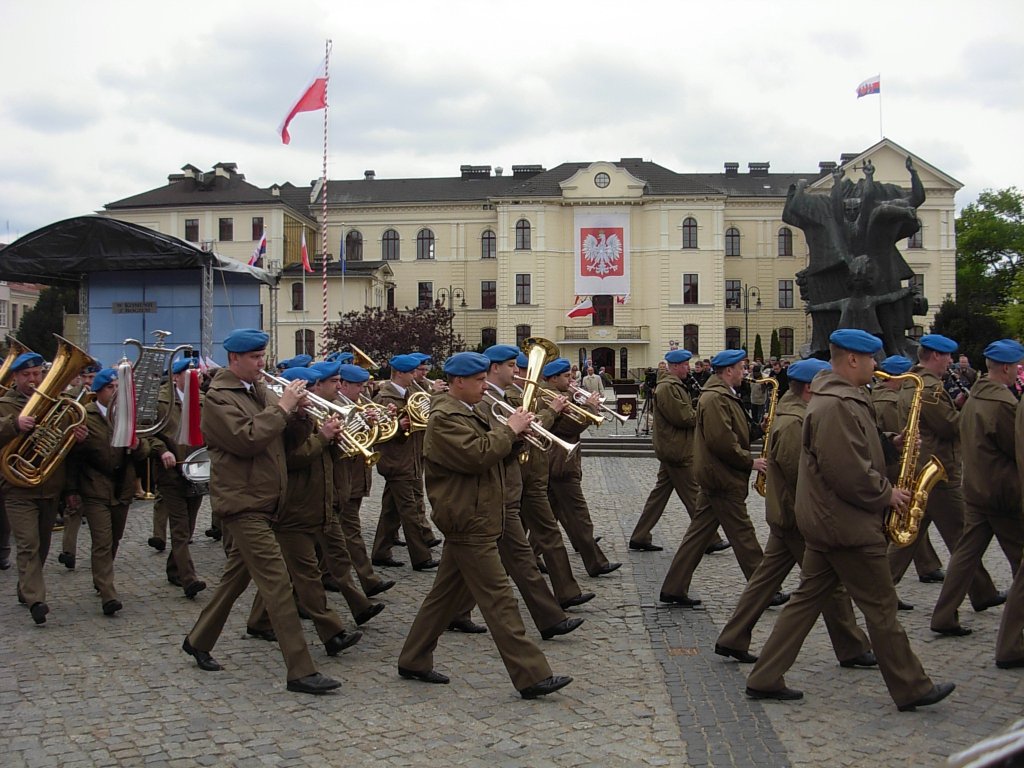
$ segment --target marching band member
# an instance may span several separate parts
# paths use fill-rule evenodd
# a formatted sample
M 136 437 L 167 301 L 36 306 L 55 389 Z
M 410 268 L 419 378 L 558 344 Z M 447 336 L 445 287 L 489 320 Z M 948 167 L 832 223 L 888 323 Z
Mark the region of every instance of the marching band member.
M 1017 567 L 1001 621 L 996 643 L 996 664 L 1000 669 L 1024 667 L 1024 569 Z M 1024 408 L 1019 401 L 1016 409 L 1014 439 L 1018 489 L 1024 488 Z M 1009 388 L 1012 394 L 1017 398 L 1016 386 L 1020 380 L 1021 367 L 1019 363 L 1011 374 L 1012 380 Z
M 269 393 L 261 379 L 269 335 L 256 329 L 236 329 L 222 343 L 228 354 L 228 368 L 217 368 L 207 393 L 202 416 L 202 429 L 211 457 L 211 506 L 221 514 L 227 557 L 223 578 L 181 646 L 205 672 L 224 669 L 210 654 L 237 599 L 254 580 L 266 607 L 288 670 L 287 690 L 316 694 L 339 688 L 340 682 L 318 673 L 307 646 L 293 596 L 288 571 L 272 527 L 284 507 L 287 477 L 283 432 L 305 394 L 303 382 L 291 382 L 278 398 Z
M 473 599 L 479 606 L 514 686 L 528 700 L 557 691 L 572 682 L 569 676 L 554 676 L 541 650 L 527 638 L 516 600 L 501 562 L 497 541 L 502 536 L 504 491 L 502 461 L 510 452 L 517 436 L 527 429 L 534 416 L 520 409 L 508 417 L 507 423 L 493 429 L 474 407 L 486 391 L 485 375 L 492 361 L 475 352 L 461 352 L 448 359 L 443 368 L 449 379 L 449 392 L 438 396 L 431 410 L 424 445 L 425 480 L 435 522 L 445 538 L 441 562 L 432 587 L 413 622 L 398 661 L 398 673 L 404 678 L 445 685 L 450 679 L 433 669 L 433 652 L 453 613 Z
M 410 437 L 416 444 L 414 455 L 416 459 L 416 472 L 417 478 L 414 486 L 416 498 L 417 522 L 421 538 L 431 548 L 439 545 L 443 542 L 435 536 L 427 515 L 424 494 L 424 484 L 422 458 L 422 451 L 424 432 L 417 430 Z M 426 392 L 433 396 L 447 390 L 447 384 L 442 380 L 431 381 L 427 377 L 432 356 L 419 352 L 412 352 L 411 356 L 418 358 L 420 363 L 413 372 L 413 388 Z
M 77 543 L 81 525 L 82 511 L 80 504 L 72 508 L 65 504 L 64 513 L 64 528 L 62 536 L 62 550 L 57 560 L 67 568 L 73 570 L 76 564 Z M 78 379 L 78 385 L 69 392 L 70 397 L 81 398 L 82 403 L 86 402 L 86 398 L 91 395 L 91 386 L 95 376 L 104 367 L 98 362 L 93 362 L 84 367 Z

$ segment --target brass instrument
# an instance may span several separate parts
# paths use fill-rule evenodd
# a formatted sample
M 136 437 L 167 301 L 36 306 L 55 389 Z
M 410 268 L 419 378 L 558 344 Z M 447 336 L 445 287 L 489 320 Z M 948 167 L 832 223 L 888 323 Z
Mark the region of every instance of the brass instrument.
M 543 452 L 550 450 L 553 445 L 557 445 L 565 451 L 567 456 L 572 454 L 578 447 L 580 443 L 570 443 L 558 437 L 537 422 L 530 422 L 529 428 L 520 436 Z M 495 419 L 504 424 L 516 410 L 513 406 L 490 392 L 485 392 L 484 399 L 491 404 L 491 412 Z
M 586 401 L 591 397 L 591 392 L 579 386 L 574 383 L 570 382 L 569 389 L 572 394 L 573 400 L 577 405 L 584 406 Z M 615 409 L 607 405 L 605 396 L 601 395 L 599 401 L 599 408 L 603 410 L 623 424 L 629 420 L 629 416 L 620 413 Z
M 778 402 L 779 384 L 778 380 L 772 377 L 766 377 L 759 380 L 750 379 L 752 384 L 768 386 L 771 391 L 768 398 L 763 440 L 760 458 L 767 459 L 769 453 L 772 434 L 772 427 Z M 753 486 L 754 490 L 763 498 L 766 494 L 766 471 L 757 471 Z
M 140 438 L 159 433 L 165 426 L 172 415 L 169 408 L 161 419 L 159 413 L 159 402 L 161 395 L 173 402 L 173 362 L 180 352 L 192 352 L 192 347 L 187 344 L 179 345 L 173 349 L 164 347 L 164 339 L 171 334 L 167 331 L 157 330 L 151 334 L 157 338 L 154 346 L 145 346 L 136 339 L 126 338 L 123 344 L 137 347 L 139 354 L 132 366 L 136 405 L 136 433 Z
M 33 352 L 12 336 L 8 335 L 6 338 L 8 345 L 8 352 L 0 368 L 0 397 L 11 389 L 11 382 L 13 378 L 13 374 L 10 369 L 14 362 L 14 360 L 22 354 Z
M 414 432 L 426 429 L 432 395 L 422 390 L 409 393 L 406 400 L 406 404 L 399 416 L 404 415 L 410 419 L 410 427 L 402 433 L 407 437 Z
M 929 493 L 938 482 L 948 479 L 942 463 L 932 455 L 918 473 L 920 414 L 924 401 L 924 380 L 918 375 L 910 372 L 899 375 L 892 375 L 876 370 L 874 376 L 880 379 L 894 381 L 911 381 L 915 389 L 903 437 L 904 445 L 901 453 L 899 475 L 895 486 L 910 492 L 911 497 L 905 509 L 891 508 L 887 511 L 884 528 L 887 537 L 896 547 L 907 547 L 914 543 L 920 531 L 920 524 L 925 512 Z
M 539 337 L 530 337 L 525 340 L 521 347 L 528 357 L 528 363 L 524 379 L 526 386 L 522 388 L 523 400 L 523 409 L 535 411 L 534 398 L 542 372 L 544 366 L 559 357 L 559 351 L 557 345 L 545 338 Z
M 588 424 L 601 425 L 605 420 L 604 416 L 595 413 L 588 408 L 579 405 L 570 398 L 562 412 L 569 418 L 579 424 Z M 524 389 L 524 408 L 526 400 L 526 392 L 532 383 L 535 387 L 533 399 L 534 405 L 538 399 L 546 406 L 557 397 L 562 395 L 558 392 L 540 387 L 537 380 L 516 376 L 515 378 L 525 383 Z
M 353 363 L 357 366 L 369 370 L 373 369 L 375 370 L 380 368 L 379 364 L 375 361 L 367 354 L 357 346 L 350 342 L 349 345 L 353 355 Z
M 33 488 L 42 485 L 56 470 L 75 441 L 74 429 L 85 422 L 86 414 L 84 406 L 76 400 L 63 394 L 64 390 L 85 366 L 96 362 L 91 356 L 62 337 L 55 335 L 59 342 L 52 366 L 23 408 L 20 415 L 34 417 L 37 425 L 27 433 L 20 433 L 4 447 L 0 457 L 0 473 L 7 482 L 16 487 Z
M 398 431 L 399 426 L 397 417 L 391 415 L 387 408 L 375 402 L 364 394 L 361 394 L 358 405 L 365 413 L 374 414 L 378 431 L 377 443 L 385 442 L 394 438 Z

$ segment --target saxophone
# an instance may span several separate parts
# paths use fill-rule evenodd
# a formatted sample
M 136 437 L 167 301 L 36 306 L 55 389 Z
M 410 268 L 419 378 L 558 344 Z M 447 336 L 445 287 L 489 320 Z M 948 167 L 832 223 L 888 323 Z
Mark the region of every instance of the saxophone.
M 918 375 L 910 372 L 899 375 L 891 375 L 876 370 L 874 376 L 884 380 L 912 382 L 915 389 L 903 438 L 904 442 L 901 454 L 899 474 L 895 486 L 911 493 L 910 501 L 904 509 L 891 508 L 887 511 L 884 526 L 885 534 L 894 546 L 903 548 L 912 545 L 919 534 L 921 521 L 925 512 L 929 493 L 938 482 L 948 478 L 942 463 L 932 455 L 918 473 L 920 417 L 921 409 L 924 403 L 924 380 Z
M 760 380 L 751 380 L 752 385 L 767 385 L 770 389 L 765 420 L 764 435 L 760 457 L 766 459 L 769 452 L 772 426 L 774 419 L 778 401 L 779 384 L 778 380 L 771 377 L 766 377 Z M 763 498 L 766 494 L 766 472 L 758 470 L 753 485 L 754 490 Z

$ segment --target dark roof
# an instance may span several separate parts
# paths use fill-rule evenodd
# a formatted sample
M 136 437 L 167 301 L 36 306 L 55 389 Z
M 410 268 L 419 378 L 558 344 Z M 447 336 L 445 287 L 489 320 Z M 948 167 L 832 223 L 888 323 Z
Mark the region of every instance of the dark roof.
M 421 202 L 486 200 L 492 197 L 501 196 L 523 180 L 510 176 L 493 176 L 482 178 L 443 177 L 439 178 L 391 179 L 328 180 L 328 201 L 330 205 L 351 205 L 381 203 L 412 203 Z
M 740 173 L 733 175 L 724 173 L 704 174 L 685 174 L 697 182 L 713 187 L 728 196 L 750 196 L 785 197 L 791 184 L 795 184 L 800 178 L 812 182 L 821 175 L 818 170 L 805 173 L 769 173 L 765 175 L 757 175 L 749 173 Z
M 310 195 L 312 190 L 312 186 L 297 187 L 290 182 L 286 182 L 278 185 L 280 199 L 285 202 L 288 206 L 308 216 L 310 215 Z
M 680 174 L 655 163 L 636 158 L 624 158 L 614 164 L 646 183 L 643 194 L 656 196 L 680 194 L 715 195 L 721 194 L 720 190 L 696 179 L 694 174 Z M 560 197 L 562 193 L 560 183 L 571 177 L 580 170 L 591 166 L 592 162 L 573 162 L 562 164 L 550 170 L 521 181 L 503 197 L 530 197 L 534 196 L 549 197 Z

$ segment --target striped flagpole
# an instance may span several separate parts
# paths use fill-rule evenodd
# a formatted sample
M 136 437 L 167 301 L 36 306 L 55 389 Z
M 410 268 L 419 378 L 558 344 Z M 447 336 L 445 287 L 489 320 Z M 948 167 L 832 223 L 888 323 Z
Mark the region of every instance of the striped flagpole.
M 327 200 L 328 184 L 328 126 L 329 104 L 328 100 L 329 76 L 329 58 L 333 42 L 328 38 L 325 45 L 326 50 L 325 57 L 324 121 L 323 152 L 322 217 L 321 223 L 322 237 L 321 251 L 322 257 L 322 311 L 321 354 L 326 354 L 326 337 L 328 322 L 328 281 L 327 274 L 328 268 L 327 259 L 328 237 L 327 224 L 328 204 Z

